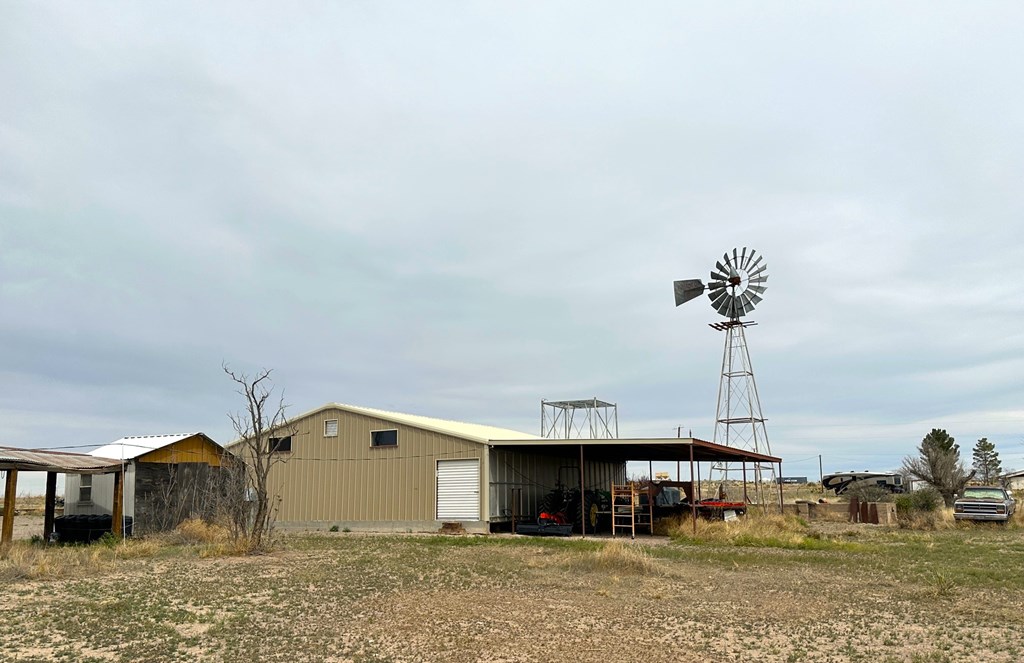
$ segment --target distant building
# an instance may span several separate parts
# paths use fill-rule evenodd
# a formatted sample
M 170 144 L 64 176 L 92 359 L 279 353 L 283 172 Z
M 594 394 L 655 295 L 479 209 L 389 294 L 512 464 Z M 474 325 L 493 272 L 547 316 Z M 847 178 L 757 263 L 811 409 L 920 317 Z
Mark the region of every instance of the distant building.
M 777 478 L 776 482 L 780 484 L 786 484 L 784 485 L 795 484 L 807 484 L 809 479 L 805 476 L 799 477 L 794 476 L 792 477 L 781 477 Z
M 1010 490 L 1024 490 L 1024 470 L 1019 470 L 1015 471 L 1009 472 L 1000 477 L 1000 480 L 1003 486 Z

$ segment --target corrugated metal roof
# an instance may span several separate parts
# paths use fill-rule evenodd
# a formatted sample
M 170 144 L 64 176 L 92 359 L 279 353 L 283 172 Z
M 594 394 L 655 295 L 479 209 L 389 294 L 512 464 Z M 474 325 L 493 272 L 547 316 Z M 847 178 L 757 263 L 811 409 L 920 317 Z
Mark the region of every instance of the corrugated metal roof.
M 0 447 L 0 470 L 15 469 L 21 471 L 41 471 L 86 473 L 101 472 L 120 467 L 120 460 L 109 457 L 101 457 L 94 454 L 86 454 L 7 447 Z
M 198 432 L 190 433 L 124 437 L 120 439 L 89 452 L 90 455 L 121 460 L 130 460 L 190 437 L 203 434 Z
M 336 409 L 390 421 L 481 443 L 486 443 L 493 440 L 510 440 L 545 439 L 538 436 L 514 430 L 484 425 L 442 419 L 337 403 L 328 403 L 315 409 L 290 417 L 290 421 L 302 419 L 330 409 Z M 230 448 L 238 444 L 243 440 L 237 439 L 226 446 Z
M 336 403 L 331 403 L 318 410 L 332 407 L 351 412 L 374 417 L 483 443 L 493 440 L 534 439 L 544 439 L 537 436 L 513 430 L 485 425 L 462 422 L 388 411 Z

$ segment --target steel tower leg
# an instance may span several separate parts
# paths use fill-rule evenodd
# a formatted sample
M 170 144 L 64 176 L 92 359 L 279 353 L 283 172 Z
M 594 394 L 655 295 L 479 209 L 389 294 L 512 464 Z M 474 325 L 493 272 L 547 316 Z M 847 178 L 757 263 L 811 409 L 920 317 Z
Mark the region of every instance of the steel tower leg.
M 771 454 L 765 423 L 744 330 L 750 323 L 733 320 L 727 324 L 722 322 L 720 328 L 726 333 L 716 413 L 715 442 L 729 446 L 767 455 Z M 753 462 L 753 472 L 755 485 L 754 501 L 761 504 L 767 504 L 764 486 L 765 482 L 775 483 L 774 465 Z M 729 464 L 723 463 L 715 466 L 721 482 L 729 479 Z

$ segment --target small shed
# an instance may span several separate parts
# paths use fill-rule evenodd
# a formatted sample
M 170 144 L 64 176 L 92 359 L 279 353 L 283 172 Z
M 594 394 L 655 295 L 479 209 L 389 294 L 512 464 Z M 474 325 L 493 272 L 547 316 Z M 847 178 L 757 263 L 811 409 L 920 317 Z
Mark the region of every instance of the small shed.
M 219 488 L 220 472 L 225 452 L 221 446 L 202 432 L 125 437 L 92 451 L 89 455 L 114 460 L 120 464 L 124 475 L 123 499 L 125 516 L 133 517 L 135 534 L 171 529 L 190 515 L 208 513 L 214 506 Z M 68 474 L 65 484 L 65 515 L 106 515 L 114 512 L 114 481 L 110 475 Z

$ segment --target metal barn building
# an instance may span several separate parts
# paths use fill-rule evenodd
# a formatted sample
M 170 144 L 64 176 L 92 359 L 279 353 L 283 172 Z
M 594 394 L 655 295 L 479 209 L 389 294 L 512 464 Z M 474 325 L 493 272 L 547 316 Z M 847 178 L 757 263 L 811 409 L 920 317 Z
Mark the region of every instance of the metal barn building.
M 625 439 L 549 439 L 513 430 L 333 403 L 291 418 L 286 436 L 270 438 L 270 446 L 282 461 L 274 465 L 268 478 L 275 521 L 279 526 L 319 528 L 337 527 L 375 531 L 436 531 L 443 522 L 458 521 L 469 531 L 487 532 L 498 523 L 510 521 L 515 511 L 519 517 L 536 513 L 541 498 L 556 485 L 583 486 L 588 490 L 608 490 L 612 483 L 625 483 L 627 460 L 678 461 L 718 460 L 780 462 L 778 459 L 687 438 Z M 239 451 L 237 441 L 228 447 Z

